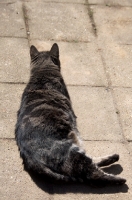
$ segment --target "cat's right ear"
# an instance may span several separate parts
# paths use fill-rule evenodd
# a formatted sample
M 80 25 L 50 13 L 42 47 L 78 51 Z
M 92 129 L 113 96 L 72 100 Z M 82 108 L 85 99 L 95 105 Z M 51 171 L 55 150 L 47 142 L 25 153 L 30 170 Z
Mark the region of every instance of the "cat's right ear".
M 32 45 L 30 48 L 30 53 L 31 59 L 32 59 L 39 54 L 39 52 L 36 47 Z
M 57 44 L 55 42 L 51 48 L 50 53 L 50 55 L 59 59 L 59 48 Z

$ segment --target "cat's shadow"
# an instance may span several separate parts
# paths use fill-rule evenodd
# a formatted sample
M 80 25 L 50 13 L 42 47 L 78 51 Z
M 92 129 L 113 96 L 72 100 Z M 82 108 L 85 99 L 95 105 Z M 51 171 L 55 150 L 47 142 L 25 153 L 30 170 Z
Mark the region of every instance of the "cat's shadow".
M 50 194 L 59 194 L 74 193 L 78 193 L 91 194 L 89 193 L 98 194 L 104 194 L 121 193 L 127 193 L 129 188 L 128 187 L 126 184 L 117 186 L 110 186 L 99 188 L 90 186 L 86 184 L 82 183 L 72 183 L 58 182 L 51 180 L 48 178 L 42 175 L 35 174 L 34 172 L 30 171 L 28 171 L 29 174 L 36 185 L 44 191 Z M 121 166 L 118 164 L 116 164 L 103 169 L 105 170 L 104 171 L 108 173 L 112 173 L 116 175 L 120 174 L 123 170 Z

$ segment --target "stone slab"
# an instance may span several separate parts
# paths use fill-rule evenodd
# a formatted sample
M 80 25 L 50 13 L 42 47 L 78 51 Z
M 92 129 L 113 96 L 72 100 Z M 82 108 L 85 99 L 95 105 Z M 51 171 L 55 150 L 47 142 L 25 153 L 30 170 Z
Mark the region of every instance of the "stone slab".
M 1 14 L 0 27 L 3 27 L 0 30 L 0 36 L 4 36 L 19 37 L 27 37 L 26 35 L 26 31 L 24 19 L 22 10 L 22 6 L 21 2 L 18 2 L 14 3 L 0 4 L 0 12 Z
M 103 4 L 107 6 L 132 6 L 132 1 L 130 0 L 89 0 L 89 4 Z
M 58 43 L 60 50 L 60 54 L 61 68 L 62 72 L 65 82 L 69 85 L 83 85 L 102 86 L 107 86 L 107 81 L 103 66 L 98 47 L 97 47 L 96 43 L 74 43 L 58 42 Z M 35 40 L 31 40 L 31 44 L 35 45 L 38 49 L 40 51 L 50 50 L 52 45 L 54 42 Z
M 105 88 L 83 87 L 82 86 L 74 87 L 68 86 L 70 87 L 68 87 L 72 102 L 75 113 L 77 117 L 78 126 L 81 136 L 84 140 L 112 140 L 117 141 L 122 140 L 121 130 L 118 121 L 116 112 L 114 107 L 112 98 L 111 93 L 110 91 L 105 89 Z
M 30 60 L 29 52 L 29 48 L 27 39 L 17 38 L 5 38 L 1 37 L 0 40 L 0 71 L 1 69 L 0 76 L 0 82 L 27 82 L 29 78 Z
M 93 9 L 93 14 L 95 23 L 97 30 L 98 40 L 102 40 L 102 44 L 106 41 L 110 43 L 110 42 L 114 42 L 119 44 L 132 44 L 132 25 L 131 27 L 132 21 L 132 8 L 130 7 L 117 7 L 99 6 L 91 6 L 92 11 Z
M 127 140 L 131 140 L 132 142 L 132 89 L 130 88 L 116 88 L 115 90 L 114 88 L 115 99 L 116 97 L 117 107 L 118 107 L 121 118 L 123 128 L 125 137 Z
M 94 36 L 92 32 L 92 28 L 88 14 L 88 11 L 87 6 L 80 4 L 69 4 L 57 3 L 27 2 L 25 4 L 29 26 L 30 36 L 31 39 L 52 40 L 67 41 L 90 41 L 94 39 Z
M 48 200 L 50 199 L 50 195 L 49 195 L 38 187 L 33 181 L 29 175 L 28 173 L 23 170 L 22 160 L 20 158 L 17 146 L 16 147 L 16 142 L 11 140 L 0 140 L 0 153 L 1 151 L 0 158 L 1 162 L 0 163 L 0 186 L 1 184 L 0 191 L 1 195 L 0 199 L 3 200 L 19 200 L 24 200 L 31 199 L 35 200 L 39 199 L 40 200 L 44 200 L 42 199 Z
M 0 138 L 14 138 L 14 133 L 16 121 L 16 117 L 18 109 L 19 109 L 21 96 L 25 85 L 21 85 L 5 84 L 0 84 L 0 108 L 1 112 L 0 119 Z
M 81 184 L 61 185 L 61 187 L 58 187 L 58 185 L 54 185 L 53 190 L 55 194 L 54 195 L 54 200 L 65 200 L 70 199 L 77 200 L 82 199 L 86 200 L 88 199 L 93 200 L 100 199 L 98 200 L 107 199 L 109 200 L 114 199 L 119 199 L 123 200 L 125 199 L 130 200 L 132 197 L 132 183 L 131 174 L 132 166 L 131 157 L 129 153 L 124 144 L 112 142 L 106 142 L 96 141 L 90 142 L 86 141 L 85 143 L 84 141 L 84 147 L 86 150 L 87 154 L 91 156 L 92 157 L 104 156 L 109 155 L 116 153 L 120 154 L 120 160 L 112 166 L 106 168 L 105 171 L 108 173 L 112 173 L 119 176 L 127 179 L 126 185 L 122 186 L 115 186 L 100 188 L 96 188 L 90 187 L 87 185 Z
M 99 47 L 100 45 L 102 55 L 105 61 L 106 67 L 107 70 L 110 76 L 111 85 L 113 86 L 128 87 L 132 87 L 132 45 L 120 45 L 113 42 L 101 42 L 103 41 L 99 42 Z
M 131 67 L 132 63 L 131 55 L 132 47 L 132 34 L 131 36 L 132 28 L 131 24 L 132 20 L 132 8 L 130 7 L 120 7 L 92 6 L 93 11 L 94 15 L 94 18 L 97 29 L 98 41 L 98 45 L 99 47 L 102 51 L 102 57 L 104 58 L 104 62 L 106 65 L 106 69 L 107 69 L 110 76 L 111 85 L 116 86 L 131 87 L 132 85 Z

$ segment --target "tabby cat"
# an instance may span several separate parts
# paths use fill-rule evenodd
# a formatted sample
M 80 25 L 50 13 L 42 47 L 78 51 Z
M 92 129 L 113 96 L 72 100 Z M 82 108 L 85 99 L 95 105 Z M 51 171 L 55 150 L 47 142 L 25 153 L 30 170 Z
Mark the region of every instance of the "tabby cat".
M 32 170 L 38 173 L 47 175 L 49 177 L 55 180 L 76 181 L 86 182 L 92 184 L 102 185 L 113 184 L 124 184 L 126 180 L 111 174 L 105 173 L 100 167 L 106 166 L 118 161 L 119 155 L 116 154 L 95 160 L 88 156 L 86 154 L 84 150 L 81 146 L 81 142 L 79 137 L 79 133 L 76 122 L 76 117 L 72 108 L 71 100 L 64 81 L 60 71 L 59 49 L 56 43 L 52 45 L 51 51 L 39 52 L 34 45 L 30 47 L 31 64 L 31 72 L 30 79 L 23 93 L 21 101 L 21 105 L 17 115 L 17 120 L 15 132 L 16 139 L 24 165 L 27 169 Z

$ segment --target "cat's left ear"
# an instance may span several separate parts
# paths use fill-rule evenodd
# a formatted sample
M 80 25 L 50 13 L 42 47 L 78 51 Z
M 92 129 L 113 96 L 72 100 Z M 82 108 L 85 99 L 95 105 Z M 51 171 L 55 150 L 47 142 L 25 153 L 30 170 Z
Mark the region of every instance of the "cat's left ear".
M 30 53 L 31 59 L 32 59 L 39 54 L 39 52 L 36 47 L 32 45 L 30 48 Z
M 51 48 L 50 53 L 50 55 L 54 57 L 59 58 L 59 48 L 57 44 L 55 42 Z

